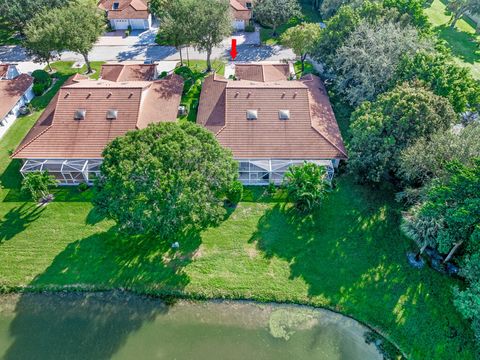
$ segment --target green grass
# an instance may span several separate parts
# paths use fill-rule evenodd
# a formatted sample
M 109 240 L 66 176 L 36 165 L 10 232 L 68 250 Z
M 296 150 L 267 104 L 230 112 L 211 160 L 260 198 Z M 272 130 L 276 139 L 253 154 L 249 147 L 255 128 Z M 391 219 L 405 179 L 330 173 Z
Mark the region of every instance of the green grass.
M 456 311 L 452 303 L 452 286 L 459 283 L 430 269 L 415 270 L 408 266 L 405 255 L 414 246 L 399 233 L 400 208 L 393 198 L 393 190 L 389 188 L 373 189 L 355 184 L 348 175 L 339 176 L 337 189 L 330 194 L 320 210 L 311 216 L 298 216 L 280 193 L 273 197 L 265 194 L 264 188 L 246 188 L 244 200 L 234 209 L 230 209 L 227 217 L 221 225 L 196 235 L 191 234 L 180 242 L 180 252 L 173 253 L 168 244 L 151 238 L 120 236 L 112 223 L 101 218 L 92 210 L 90 190 L 80 194 L 75 187 L 56 190 L 56 200 L 42 209 L 24 200 L 18 191 L 19 181 L 18 164 L 8 159 L 8 150 L 15 147 L 39 115 L 35 114 L 15 122 L 0 144 L 0 170 L 3 187 L 0 191 L 0 286 L 9 289 L 27 287 L 31 290 L 74 288 L 96 290 L 123 288 L 143 293 L 211 298 L 244 298 L 265 301 L 295 302 L 330 308 L 349 315 L 377 329 L 397 344 L 411 359 L 474 359 L 473 337 L 469 325 Z M 340 126 L 344 131 L 348 123 L 349 108 L 341 105 L 333 99 Z M 36 104 L 44 104 L 54 93 L 48 93 Z M 63 79 L 69 74 L 61 73 L 58 79 Z
M 260 38 L 262 43 L 266 45 L 275 45 L 279 44 L 279 38 L 288 28 L 293 27 L 299 24 L 303 21 L 308 22 L 312 22 L 317 23 L 322 21 L 320 13 L 318 10 L 313 9 L 309 1 L 302 1 L 300 2 L 302 10 L 303 18 L 294 18 L 277 28 L 277 36 L 273 36 L 273 32 L 272 29 L 264 27 L 260 27 Z
M 205 60 L 190 60 L 188 63 L 189 67 L 192 72 L 189 76 L 184 76 L 185 83 L 181 101 L 181 105 L 187 106 L 188 114 L 179 118 L 182 120 L 187 120 L 192 122 L 196 122 L 199 100 L 203 81 L 206 76 L 211 73 L 206 73 L 207 65 Z M 216 59 L 212 61 L 212 67 L 214 71 L 220 75 L 224 75 L 225 69 L 225 61 Z M 185 66 L 187 66 L 187 62 L 184 62 Z
M 434 0 L 429 8 L 425 10 L 428 17 L 438 35 L 441 39 L 445 40 L 459 64 L 463 65 L 471 69 L 472 73 L 475 78 L 480 79 L 480 49 L 478 45 L 480 38 L 475 32 L 475 24 L 468 18 L 462 19 L 458 21 L 454 29 L 449 26 L 451 15 L 447 10 L 445 4 L 439 0 Z
M 19 38 L 18 33 L 14 30 L 12 28 L 10 24 L 4 20 L 5 19 L 0 18 L 0 46 L 7 45 L 18 45 L 21 43 L 21 39 Z

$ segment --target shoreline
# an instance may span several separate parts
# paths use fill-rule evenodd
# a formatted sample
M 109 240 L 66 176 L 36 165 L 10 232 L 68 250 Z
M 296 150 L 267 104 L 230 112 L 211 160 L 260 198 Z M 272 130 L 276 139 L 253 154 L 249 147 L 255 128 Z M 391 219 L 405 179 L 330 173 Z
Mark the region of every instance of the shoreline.
M 217 297 L 210 297 L 200 294 L 180 292 L 141 292 L 125 288 L 101 288 L 93 286 L 82 286 L 75 285 L 53 286 L 41 288 L 29 286 L 4 286 L 0 285 L 0 297 L 11 295 L 35 294 L 42 295 L 67 295 L 81 294 L 85 295 L 92 294 L 106 294 L 110 293 L 115 295 L 140 297 L 159 300 L 163 302 L 168 306 L 173 306 L 178 301 L 190 302 L 219 303 L 241 303 L 271 306 L 291 306 L 306 309 L 327 311 L 347 318 L 356 322 L 379 337 L 373 341 L 376 343 L 380 339 L 380 344 L 375 344 L 379 352 L 382 353 L 382 349 L 381 345 L 384 343 L 393 347 L 404 360 L 409 358 L 398 345 L 393 341 L 381 330 L 351 315 L 330 307 L 315 305 L 311 303 L 294 301 L 256 298 L 254 297 L 229 296 Z

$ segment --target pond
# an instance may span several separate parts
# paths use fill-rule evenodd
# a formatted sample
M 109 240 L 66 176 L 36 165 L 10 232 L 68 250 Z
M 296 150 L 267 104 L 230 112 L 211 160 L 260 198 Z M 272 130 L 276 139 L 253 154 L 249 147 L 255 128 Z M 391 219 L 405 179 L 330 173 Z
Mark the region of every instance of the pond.
M 351 319 L 329 311 L 300 306 L 221 301 L 200 302 L 178 301 L 170 306 L 157 299 L 116 292 L 100 293 L 73 293 L 17 294 L 0 296 L 0 359 L 236 359 L 328 359 L 357 360 L 382 359 L 375 346 L 366 344 L 364 336 L 368 329 Z

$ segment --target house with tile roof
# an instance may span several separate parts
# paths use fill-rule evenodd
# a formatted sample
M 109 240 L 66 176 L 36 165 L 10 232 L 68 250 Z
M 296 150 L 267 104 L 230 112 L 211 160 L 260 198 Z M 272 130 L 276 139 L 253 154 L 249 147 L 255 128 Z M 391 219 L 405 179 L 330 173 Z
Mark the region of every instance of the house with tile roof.
M 252 18 L 253 0 L 230 0 L 230 7 L 233 19 L 233 28 L 238 31 L 243 31 L 249 23 Z
M 156 81 L 153 76 L 155 65 L 131 64 L 125 65 L 113 64 L 103 66 L 100 80 L 93 80 L 81 75 L 72 76 L 58 92 L 13 154 L 12 158 L 23 159 L 22 174 L 35 171 L 47 171 L 63 185 L 74 185 L 82 182 L 91 183 L 99 173 L 103 150 L 108 143 L 129 131 L 147 127 L 151 123 L 176 121 L 183 88 L 183 77 L 173 74 Z
M 27 74 L 20 74 L 16 66 L 12 64 L 0 64 L 0 138 L 5 134 L 8 129 L 14 122 L 17 118 L 22 107 L 30 102 L 34 98 L 33 87 L 33 78 Z
M 145 30 L 150 28 L 152 24 L 152 16 L 149 11 L 147 0 L 100 0 L 97 6 L 106 12 L 108 20 L 112 29 L 117 30 L 125 30 L 130 27 L 134 30 Z
M 263 185 L 271 182 L 279 184 L 290 166 L 310 162 L 326 166 L 330 178 L 341 160 L 347 159 L 347 154 L 339 128 L 324 85 L 318 76 L 308 75 L 300 79 L 290 80 L 294 77 L 291 64 L 242 64 L 235 67 L 235 80 L 214 74 L 206 78 L 201 93 L 197 118 L 197 122 L 212 132 L 221 144 L 231 150 L 235 159 L 239 162 L 239 179 L 246 185 Z

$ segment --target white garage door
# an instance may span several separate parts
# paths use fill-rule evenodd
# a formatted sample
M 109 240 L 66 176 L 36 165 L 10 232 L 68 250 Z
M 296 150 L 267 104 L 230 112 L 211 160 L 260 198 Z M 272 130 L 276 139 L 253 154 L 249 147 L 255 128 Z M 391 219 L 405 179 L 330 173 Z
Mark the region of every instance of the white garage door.
M 115 29 L 116 30 L 125 30 L 127 29 L 129 24 L 128 20 L 124 19 L 115 19 L 114 22 L 113 26 Z
M 234 29 L 238 31 L 243 31 L 245 28 L 245 22 L 242 20 L 234 20 L 233 26 L 234 24 Z
M 145 21 L 142 19 L 130 19 L 130 24 L 133 30 L 134 29 L 145 29 Z

